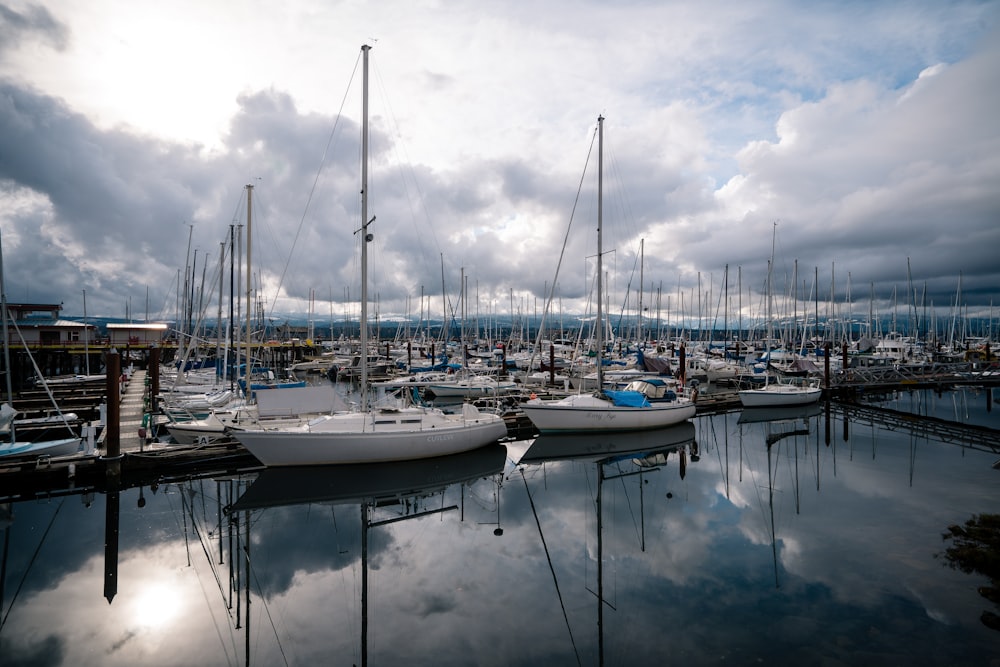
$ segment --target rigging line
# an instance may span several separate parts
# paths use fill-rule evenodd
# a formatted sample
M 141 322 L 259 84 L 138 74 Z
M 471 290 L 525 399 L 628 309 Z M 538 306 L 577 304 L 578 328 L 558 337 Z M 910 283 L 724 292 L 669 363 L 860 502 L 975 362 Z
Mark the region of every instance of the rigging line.
M 285 665 L 289 665 L 287 657 L 268 605 L 266 596 L 264 594 L 262 587 L 256 574 L 256 568 L 252 566 L 249 553 L 245 546 L 241 546 L 245 553 L 248 572 L 253 576 L 253 580 L 256 587 L 273 632 L 278 646 L 278 650 L 282 657 Z
M 65 498 L 60 501 L 53 514 L 48 525 L 37 546 L 22 576 L 17 589 L 11 599 L 10 604 L 0 623 L 0 631 L 5 624 L 31 569 L 35 562 L 46 539 L 65 501 Z
M 232 664 L 225 638 L 222 633 L 220 625 L 214 613 L 210 613 L 212 623 L 226 657 L 227 663 Z M 207 608 L 211 611 L 212 605 L 202 578 L 200 573 L 195 568 L 195 574 Z M 229 635 L 230 646 L 232 645 L 234 657 L 236 654 L 236 649 L 232 632 L 230 630 Z M 227 607 L 227 615 L 231 616 Z
M 625 497 L 626 505 L 633 524 L 637 539 L 641 543 L 641 534 L 639 522 L 636 518 L 635 510 L 632 506 L 630 497 L 625 486 L 625 474 L 622 470 L 620 460 L 614 464 L 618 473 L 617 477 L 621 485 L 622 491 Z M 640 473 L 640 490 L 641 492 L 642 476 Z M 642 468 L 638 472 L 643 473 Z M 602 465 L 599 461 L 598 465 Z
M 622 303 L 618 320 L 618 329 L 620 333 L 622 330 L 622 322 L 624 317 L 624 313 L 629 303 L 633 281 L 636 275 L 636 270 L 640 261 L 640 253 L 636 253 L 633 264 L 632 270 L 629 276 L 625 289 L 625 297 Z
M 584 182 L 593 151 L 594 144 L 598 136 L 598 128 L 595 127 L 585 162 L 567 226 L 555 273 L 550 291 L 547 296 L 532 355 L 529 361 L 529 367 L 534 360 L 535 355 L 539 353 L 545 327 L 547 315 L 551 307 L 558 281 L 558 276 L 564 256 L 573 221 L 579 204 Z
M 765 531 L 768 522 L 763 505 L 763 501 L 760 490 L 760 487 L 756 480 L 756 475 L 754 474 L 754 470 L 748 459 L 745 466 L 749 473 L 752 486 L 757 496 L 758 504 L 758 508 L 765 526 Z
M 435 226 L 431 223 L 431 219 L 426 206 L 426 200 L 412 167 L 412 162 L 407 154 L 405 145 L 400 141 L 392 144 L 393 150 L 399 150 L 396 144 L 402 144 L 400 164 L 408 166 L 417 195 L 416 200 L 422 210 L 427 223 L 427 232 L 433 241 L 436 249 L 440 255 L 442 251 L 435 232 Z M 377 64 L 373 62 L 375 78 L 382 95 L 387 114 L 392 120 L 392 124 L 400 138 L 399 123 L 391 104 Z M 414 208 L 410 193 L 405 177 L 401 177 L 404 191 L 411 210 Z M 428 256 L 423 251 L 421 242 L 425 234 L 416 229 L 417 233 L 415 239 L 418 247 L 421 251 L 420 255 L 424 257 Z
M 714 449 L 715 449 L 720 468 L 721 480 L 725 486 L 727 500 L 729 497 L 729 490 L 727 465 L 723 463 L 721 449 L 718 444 L 718 438 L 715 426 L 715 419 L 709 419 L 709 429 L 711 433 L 711 437 L 712 441 L 715 445 Z M 728 433 L 728 425 L 725 432 Z
M 520 468 L 521 475 L 536 523 L 552 576 L 570 639 L 578 665 L 583 665 L 573 637 L 565 605 L 563 600 L 554 568 L 544 536 L 530 490 L 527 483 L 523 468 Z
M 613 139 L 606 136 L 604 141 L 606 162 L 610 176 L 615 185 L 612 189 L 612 202 L 617 204 L 623 225 L 627 223 L 628 227 L 625 231 L 636 236 L 641 236 L 643 232 L 637 228 L 635 215 L 632 210 L 631 201 L 627 191 L 621 169 L 614 150 Z
M 768 448 L 770 450 L 773 446 L 774 458 L 773 468 L 769 467 L 769 491 L 771 499 L 771 510 L 770 510 L 772 525 L 772 539 L 776 538 L 773 527 L 774 516 L 773 495 L 778 478 L 782 455 L 781 450 L 784 441 L 780 441 Z
M 362 57 L 360 51 L 347 86 L 333 126 L 331 131 L 307 198 L 306 204 L 303 211 L 284 266 L 282 270 L 268 314 L 269 316 L 273 315 L 274 309 L 284 280 L 291 262 L 293 252 L 300 235 L 322 171 L 341 120 L 343 116 L 343 110 L 346 104 L 348 93 L 355 77 Z
M 46 391 L 48 396 L 59 415 L 62 418 L 63 424 L 74 438 L 79 437 L 69 423 L 57 402 L 49 386 L 45 381 L 44 376 L 38 366 L 15 320 L 10 320 L 32 364 L 34 370 Z M 9 397 L 12 404 L 13 399 Z
M 228 605 L 226 591 L 224 591 L 219 575 L 214 566 L 214 558 L 206 551 L 210 568 L 216 581 L 221 596 L 224 604 Z M 186 525 L 187 511 L 186 513 L 185 489 L 179 484 L 177 484 L 181 501 L 181 516 L 185 518 L 183 527 L 186 541 L 187 532 Z M 164 493 L 168 506 L 170 509 L 178 528 L 181 528 L 181 523 L 177 521 L 176 510 L 173 505 L 170 495 L 164 487 Z M 188 557 L 188 564 L 190 565 L 190 557 Z M 197 534 L 197 527 L 193 527 Z M 204 551 L 206 545 L 202 544 Z M 199 533 L 199 542 L 201 540 Z
M 224 601 L 226 600 L 226 594 L 222 586 L 221 579 L 214 565 L 214 560 L 206 543 L 195 517 L 193 502 L 189 499 L 186 506 L 190 508 L 191 525 L 196 537 L 202 549 L 210 568 L 214 575 L 221 595 Z M 182 509 L 185 504 L 184 500 L 183 489 L 182 492 Z
M 800 501 L 801 497 L 798 468 L 799 440 L 799 436 L 793 436 L 788 443 L 789 447 L 793 450 L 791 453 L 787 452 L 785 456 L 786 471 L 789 476 L 789 480 L 794 496 L 795 513 L 800 515 L 801 511 Z M 775 479 L 777 479 L 778 462 L 776 462 L 775 469 Z

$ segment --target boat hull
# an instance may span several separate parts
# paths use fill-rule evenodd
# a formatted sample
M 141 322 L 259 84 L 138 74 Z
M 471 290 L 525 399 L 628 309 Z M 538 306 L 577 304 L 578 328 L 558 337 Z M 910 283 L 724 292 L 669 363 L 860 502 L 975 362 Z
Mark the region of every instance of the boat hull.
M 166 428 L 170 435 L 179 445 L 195 445 L 210 444 L 229 439 L 225 424 L 210 414 L 206 419 L 167 423 Z
M 641 407 L 618 406 L 601 399 L 589 396 L 574 396 L 558 401 L 534 401 L 523 404 L 521 408 L 541 433 L 577 433 L 599 431 L 607 432 L 655 429 L 683 422 L 695 415 L 697 406 L 689 400 L 680 400 L 667 403 L 655 403 Z
M 36 442 L 29 442 L 0 445 L 0 459 L 27 459 L 45 456 L 66 456 L 76 454 L 79 450 L 82 442 L 79 437 Z
M 499 415 L 475 413 L 471 418 L 462 414 L 446 415 L 438 411 L 421 412 L 418 408 L 394 411 L 338 414 L 321 417 L 296 428 L 272 430 L 233 430 L 232 435 L 265 466 L 327 465 L 411 460 L 436 457 L 468 451 L 497 441 L 507 435 L 506 423 Z
M 744 407 L 771 407 L 805 405 L 817 402 L 822 394 L 822 389 L 815 387 L 801 387 L 793 385 L 768 385 L 762 388 L 742 390 L 739 393 L 740 400 Z
M 501 395 L 516 392 L 519 387 L 514 383 L 479 383 L 469 384 L 457 383 L 455 384 L 431 384 L 425 387 L 425 391 L 437 397 L 450 397 L 473 398 Z

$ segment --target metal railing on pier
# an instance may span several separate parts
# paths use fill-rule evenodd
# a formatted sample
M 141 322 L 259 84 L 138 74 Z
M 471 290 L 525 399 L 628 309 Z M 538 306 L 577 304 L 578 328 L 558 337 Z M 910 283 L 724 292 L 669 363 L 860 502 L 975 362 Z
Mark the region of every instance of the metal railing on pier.
M 874 389 L 912 385 L 928 387 L 935 385 L 972 384 L 987 382 L 992 383 L 1000 383 L 1000 367 L 986 367 L 972 363 L 931 363 L 865 368 L 852 368 L 831 374 L 829 385 L 831 390 L 855 388 Z M 984 374 L 992 370 L 993 375 Z
M 855 403 L 833 401 L 829 404 L 832 411 L 845 414 L 853 422 L 875 424 L 890 431 L 903 432 L 919 437 L 937 440 L 975 450 L 1000 454 L 1000 430 L 900 411 L 885 407 Z

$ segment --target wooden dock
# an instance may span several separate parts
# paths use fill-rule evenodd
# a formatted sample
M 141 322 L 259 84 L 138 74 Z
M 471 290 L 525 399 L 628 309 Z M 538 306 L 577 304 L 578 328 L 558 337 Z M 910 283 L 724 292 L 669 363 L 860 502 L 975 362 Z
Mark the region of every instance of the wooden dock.
M 91 492 L 104 492 L 168 482 L 193 477 L 240 473 L 260 469 L 260 463 L 238 444 L 187 446 L 170 445 L 149 441 L 144 420 L 148 398 L 146 371 L 140 370 L 134 372 L 121 387 L 119 407 L 119 457 L 108 457 L 107 428 L 89 442 L 85 438 L 84 451 L 72 456 L 0 462 L 0 502 L 48 498 Z

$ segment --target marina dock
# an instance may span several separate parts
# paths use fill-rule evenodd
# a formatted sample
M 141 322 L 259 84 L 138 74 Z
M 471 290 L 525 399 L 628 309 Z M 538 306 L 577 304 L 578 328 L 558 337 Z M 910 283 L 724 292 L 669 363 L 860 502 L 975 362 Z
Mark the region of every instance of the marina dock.
M 260 463 L 236 443 L 192 446 L 182 446 L 152 442 L 148 437 L 148 426 L 144 421 L 149 398 L 148 376 L 146 370 L 135 370 L 122 385 L 119 400 L 118 456 L 109 456 L 108 429 L 101 427 L 96 421 L 89 424 L 95 431 L 94 438 L 85 438 L 83 451 L 75 455 L 53 459 L 42 457 L 36 460 L 0 461 L 0 502 L 33 499 L 44 499 L 91 492 L 105 492 L 163 483 L 184 478 L 229 474 L 261 468 Z
M 0 462 L 0 501 L 49 498 L 92 491 L 101 492 L 161 483 L 194 476 L 230 475 L 262 468 L 261 464 L 236 442 L 184 446 L 159 442 L 152 438 L 149 411 L 152 400 L 149 373 L 137 368 L 119 385 L 117 429 L 102 428 L 95 417 L 83 425 L 91 427 L 92 437 L 85 438 L 83 451 L 74 456 Z M 1000 453 L 1000 431 L 895 411 L 859 401 L 862 396 L 923 389 L 939 391 L 949 387 L 973 384 L 989 387 L 1000 386 L 1000 372 L 974 373 L 968 363 L 910 368 L 869 370 L 840 375 L 825 389 L 825 409 L 828 415 L 861 414 L 894 430 L 904 430 L 922 438 L 932 435 L 945 441 Z M 731 387 L 701 392 L 696 401 L 699 415 L 719 414 L 741 409 L 738 391 Z M 537 431 L 523 413 L 512 406 L 505 413 L 509 441 L 536 438 Z M 85 415 L 98 415 L 98 404 L 109 391 L 92 388 L 69 396 Z M 117 445 L 108 442 L 109 433 L 118 440 Z M 991 392 L 987 390 L 987 400 L 991 403 Z

